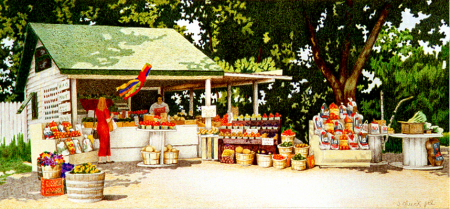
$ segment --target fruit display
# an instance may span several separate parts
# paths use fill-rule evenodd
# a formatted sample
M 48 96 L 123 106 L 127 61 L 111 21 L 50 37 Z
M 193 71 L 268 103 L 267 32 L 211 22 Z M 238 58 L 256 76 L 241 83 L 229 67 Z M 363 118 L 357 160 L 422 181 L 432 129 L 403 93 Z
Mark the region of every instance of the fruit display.
M 74 130 L 70 122 L 63 122 L 59 124 L 53 121 L 52 122 L 46 125 L 43 131 L 45 140 L 46 139 L 58 139 L 81 136 L 81 132 L 78 130 Z M 57 127 L 60 126 L 60 128 Z
M 300 144 L 296 144 L 294 147 L 296 148 L 300 148 L 307 147 L 310 145 L 302 143 Z
M 280 154 L 275 154 L 271 157 L 275 160 L 282 160 L 286 159 L 286 157 Z
M 409 123 L 425 123 L 427 121 L 427 117 L 426 116 L 422 111 L 419 111 L 415 113 L 414 116 L 407 121 Z
M 219 129 L 216 127 L 211 127 L 211 129 L 199 129 L 199 132 L 197 132 L 197 135 L 206 135 L 219 134 Z
M 291 159 L 294 160 L 306 160 L 306 158 L 299 153 L 299 154 L 294 155 Z
M 294 132 L 290 129 L 283 131 L 282 136 L 295 136 L 296 135 L 295 132 Z
M 153 146 L 148 145 L 144 147 L 143 146 L 142 151 L 150 152 L 154 152 L 158 153 L 161 151 L 159 150 L 158 150 Z
M 292 147 L 293 146 L 292 142 L 286 142 L 286 141 L 282 143 L 278 146 L 283 147 Z

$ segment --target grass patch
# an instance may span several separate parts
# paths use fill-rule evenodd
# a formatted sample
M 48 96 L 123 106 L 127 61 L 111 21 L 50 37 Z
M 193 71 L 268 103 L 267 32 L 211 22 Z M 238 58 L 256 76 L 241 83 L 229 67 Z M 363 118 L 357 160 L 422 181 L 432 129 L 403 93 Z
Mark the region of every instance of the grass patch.
M 11 175 L 13 174 L 26 173 L 32 172 L 32 166 L 24 164 L 23 165 L 23 161 L 21 158 L 15 159 L 4 159 L 0 158 L 0 172 L 2 172 L 5 174 L 1 176 L 0 177 L 0 185 L 4 184 L 6 182 L 6 178 Z M 5 173 L 12 170 L 14 170 L 14 173 L 10 174 L 7 174 Z

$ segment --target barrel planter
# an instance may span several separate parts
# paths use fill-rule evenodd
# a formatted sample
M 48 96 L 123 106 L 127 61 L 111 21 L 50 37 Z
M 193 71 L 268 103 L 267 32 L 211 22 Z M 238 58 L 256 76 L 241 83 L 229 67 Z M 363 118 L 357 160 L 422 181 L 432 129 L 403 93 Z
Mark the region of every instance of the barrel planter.
M 88 203 L 100 201 L 103 199 L 103 193 L 105 177 L 105 174 L 102 170 L 100 173 L 84 174 L 71 174 L 70 172 L 66 172 L 66 185 L 68 200 L 79 203 Z
M 41 166 L 42 174 L 42 178 L 47 179 L 51 179 L 60 178 L 61 176 L 61 171 L 62 167 L 61 165 L 57 165 L 55 166 Z M 38 170 L 38 174 L 39 176 L 39 172 Z

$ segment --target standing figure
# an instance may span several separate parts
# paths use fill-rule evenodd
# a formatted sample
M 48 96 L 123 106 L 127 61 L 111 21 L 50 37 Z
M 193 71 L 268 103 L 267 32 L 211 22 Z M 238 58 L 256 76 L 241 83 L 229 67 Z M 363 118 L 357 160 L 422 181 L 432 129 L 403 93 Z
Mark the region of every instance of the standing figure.
M 98 163 L 101 164 L 110 163 L 112 163 L 115 162 L 110 160 L 111 153 L 110 144 L 110 136 L 108 124 L 112 119 L 113 115 L 111 113 L 111 116 L 107 107 L 106 100 L 104 97 L 100 97 L 98 103 L 97 108 L 95 111 L 96 116 L 98 121 L 97 126 L 97 131 L 99 136 L 100 144 L 98 153 L 99 159 Z M 101 158 L 106 158 L 106 163 L 103 159 Z

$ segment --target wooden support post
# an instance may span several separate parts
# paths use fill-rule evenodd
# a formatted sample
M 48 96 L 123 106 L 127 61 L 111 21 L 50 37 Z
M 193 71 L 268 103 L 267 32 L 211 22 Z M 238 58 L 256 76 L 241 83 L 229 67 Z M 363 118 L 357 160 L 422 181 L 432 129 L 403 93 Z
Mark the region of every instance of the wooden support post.
M 71 85 L 70 84 L 71 92 L 71 100 L 72 124 L 74 125 L 78 123 L 77 118 L 77 111 L 78 113 L 77 104 L 77 90 L 76 79 L 70 79 Z
M 212 158 L 212 153 L 213 155 L 212 148 L 212 137 L 207 137 L 207 150 L 208 148 L 207 153 L 208 153 L 207 155 L 207 159 L 211 160 Z
M 202 150 L 202 159 L 207 159 L 207 148 L 206 137 L 201 137 L 201 141 L 202 145 L 201 144 Z
M 258 95 L 258 85 L 256 81 L 253 81 L 253 104 L 254 114 L 257 115 L 258 115 L 258 100 L 259 102 Z
M 213 159 L 216 160 L 218 160 L 219 151 L 218 148 L 219 150 L 218 143 L 219 143 L 218 140 L 219 138 L 217 137 L 212 138 L 214 139 L 214 153 L 213 157 L 214 155 Z
M 232 98 L 231 96 L 232 92 L 231 91 L 231 87 L 230 83 L 227 83 L 227 105 L 228 109 L 227 112 L 230 113 L 231 111 Z
M 193 89 L 190 89 L 189 91 L 190 97 L 189 112 L 195 113 L 194 112 L 194 100 Z
M 210 106 L 211 104 L 211 79 L 206 79 L 205 84 L 205 106 Z M 209 118 L 205 118 L 205 127 L 206 129 L 210 129 L 211 127 L 211 118 L 207 117 Z
M 126 100 L 128 100 L 128 107 L 129 109 L 127 110 L 131 111 L 131 97 L 130 97 Z

